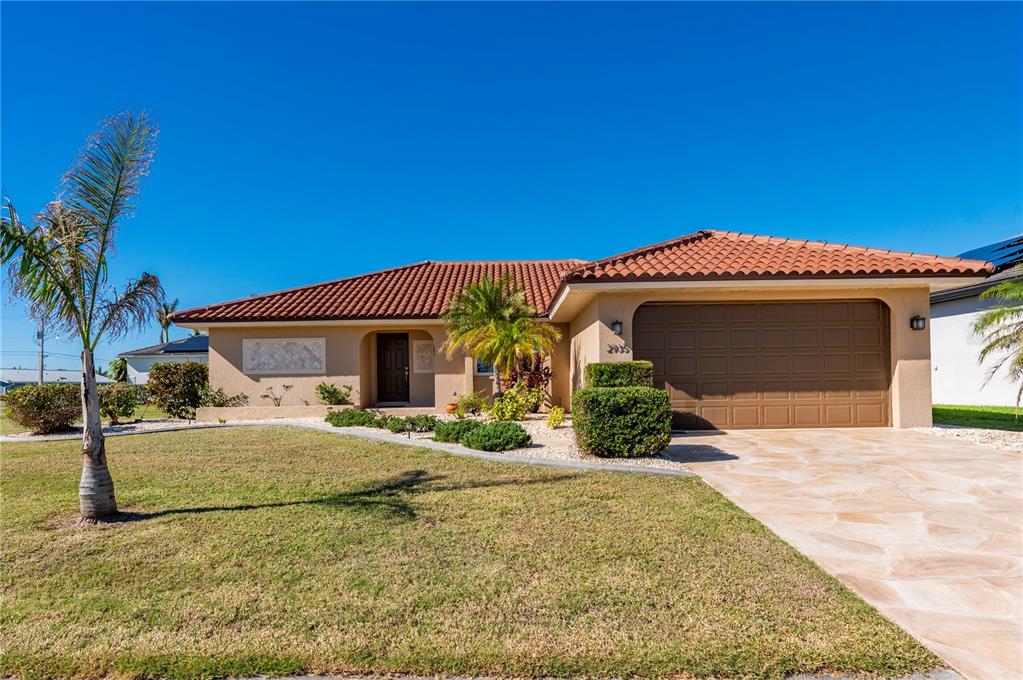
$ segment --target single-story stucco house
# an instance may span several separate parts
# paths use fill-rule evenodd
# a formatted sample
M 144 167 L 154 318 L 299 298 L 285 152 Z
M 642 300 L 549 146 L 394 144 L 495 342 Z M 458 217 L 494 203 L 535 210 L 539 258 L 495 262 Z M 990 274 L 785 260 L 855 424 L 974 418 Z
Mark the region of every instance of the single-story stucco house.
M 447 334 L 441 316 L 453 293 L 486 275 L 511 274 L 543 321 L 556 325 L 563 338 L 550 359 L 555 376 L 551 389 L 552 402 L 569 407 L 572 391 L 582 386 L 584 367 L 591 362 L 645 359 L 654 362 L 656 383 L 668 389 L 679 426 L 733 428 L 884 426 L 913 427 L 931 424 L 931 370 L 928 316 L 930 293 L 980 281 L 993 269 L 989 262 L 729 232 L 706 230 L 593 262 L 566 260 L 483 262 L 427 262 L 176 312 L 171 318 L 178 326 L 208 330 L 211 385 L 256 398 L 267 388 L 290 384 L 289 404 L 316 404 L 315 385 L 321 381 L 353 385 L 356 405 L 403 405 L 439 409 L 462 394 L 490 388 L 490 380 L 471 356 L 446 357 L 442 349 Z
M 972 331 L 972 326 L 983 312 L 1000 303 L 992 299 L 981 299 L 980 295 L 992 287 L 1005 282 L 1023 280 L 1023 234 L 964 253 L 960 257 L 988 260 L 995 266 L 995 273 L 981 282 L 931 293 L 932 341 L 932 390 L 934 402 L 940 404 L 991 406 L 1015 406 L 1020 385 L 1010 379 L 1005 368 L 993 375 L 988 376 L 995 363 L 991 356 L 982 364 L 978 355 L 984 343 Z
M 192 362 L 204 364 L 208 364 L 208 352 L 209 338 L 204 335 L 197 335 L 121 353 L 117 356 L 126 360 L 127 382 L 134 384 L 145 384 L 148 380 L 148 374 L 151 367 L 156 364 L 163 363 Z

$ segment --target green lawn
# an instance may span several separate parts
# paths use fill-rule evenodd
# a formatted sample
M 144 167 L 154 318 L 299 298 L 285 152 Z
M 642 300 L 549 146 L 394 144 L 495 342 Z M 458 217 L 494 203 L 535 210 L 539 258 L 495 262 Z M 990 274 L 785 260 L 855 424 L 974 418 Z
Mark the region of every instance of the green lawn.
M 3 445 L 0 520 L 2 532 L 0 677 L 204 677 L 302 671 L 497 675 L 779 678 L 794 672 L 840 671 L 892 675 L 937 667 L 939 660 L 829 576 L 697 478 L 571 472 L 461 458 L 427 450 L 288 428 L 238 428 L 119 437 L 106 440 L 120 505 L 133 521 L 84 528 L 74 523 L 79 465 L 78 442 Z
M 1017 431 L 1023 431 L 1023 411 L 1017 421 L 1015 416 L 1016 409 L 1012 407 L 992 407 L 941 405 L 934 405 L 933 410 L 933 420 L 935 424 Z

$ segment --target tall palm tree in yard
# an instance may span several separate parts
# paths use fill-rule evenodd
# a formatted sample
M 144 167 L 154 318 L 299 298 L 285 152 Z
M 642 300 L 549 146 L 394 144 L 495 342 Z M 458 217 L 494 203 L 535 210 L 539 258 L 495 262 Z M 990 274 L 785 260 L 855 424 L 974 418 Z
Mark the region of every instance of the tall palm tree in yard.
M 158 305 L 155 314 L 156 318 L 161 328 L 161 342 L 165 343 L 169 342 L 169 330 L 171 323 L 169 318 L 172 313 L 177 310 L 179 303 L 179 299 L 175 299 L 169 302 L 165 300 Z
M 80 509 L 83 518 L 98 519 L 117 513 L 113 482 L 108 469 L 99 410 L 94 352 L 100 340 L 121 337 L 145 325 L 164 295 L 157 277 L 145 272 L 118 289 L 108 281 L 108 263 L 121 222 L 132 215 L 143 177 L 147 174 L 155 152 L 156 126 L 146 113 L 122 113 L 103 122 L 61 180 L 57 199 L 47 205 L 30 225 L 22 221 L 9 197 L 3 199 L 4 213 L 0 219 L 0 262 L 7 266 L 12 293 L 27 300 L 34 315 L 80 339 L 82 350 L 83 467 L 79 489 Z
M 978 360 L 982 362 L 993 356 L 995 361 L 987 376 L 987 381 L 991 380 L 998 371 L 1005 367 L 1011 379 L 1020 384 L 1017 394 L 1017 408 L 1023 395 L 1023 281 L 1017 280 L 995 285 L 982 293 L 980 298 L 998 300 L 999 304 L 983 312 L 973 324 L 973 333 L 981 339 L 983 345 Z
M 454 295 L 443 317 L 446 321 L 448 336 L 446 351 L 450 358 L 460 349 L 470 356 L 493 365 L 504 383 L 508 383 L 526 366 L 531 365 L 536 357 L 549 354 L 560 338 L 560 332 L 551 325 L 537 321 L 535 310 L 527 303 L 524 293 L 515 287 L 510 276 L 505 275 L 495 279 L 484 276 L 478 283 L 470 284 Z

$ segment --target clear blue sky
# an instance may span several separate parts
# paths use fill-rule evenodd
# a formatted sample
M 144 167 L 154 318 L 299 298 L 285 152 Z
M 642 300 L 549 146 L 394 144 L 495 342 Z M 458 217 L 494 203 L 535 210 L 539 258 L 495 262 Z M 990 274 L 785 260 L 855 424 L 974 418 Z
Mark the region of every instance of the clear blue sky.
M 170 295 L 191 306 L 428 259 L 595 258 L 707 227 L 951 254 L 1018 233 L 1023 219 L 1023 5 L 1017 4 L 240 4 L 2 3 L 2 182 L 24 215 L 49 201 L 60 174 L 99 119 L 126 107 L 149 108 L 161 123 L 158 155 L 135 218 L 123 225 L 113 281 L 147 270 L 159 275 Z M 1 366 L 30 365 L 32 327 L 4 292 Z M 155 322 L 140 335 L 100 349 L 100 359 L 159 340 Z M 49 367 L 75 367 L 75 359 L 52 357 Z M 72 343 L 54 343 L 54 351 L 78 353 Z

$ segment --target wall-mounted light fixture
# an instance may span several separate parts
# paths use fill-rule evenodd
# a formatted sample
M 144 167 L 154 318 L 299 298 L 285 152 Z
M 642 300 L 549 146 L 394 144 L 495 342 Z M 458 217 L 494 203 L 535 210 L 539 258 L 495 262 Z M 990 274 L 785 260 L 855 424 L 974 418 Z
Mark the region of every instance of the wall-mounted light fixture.
M 923 331 L 926 327 L 926 319 L 919 315 L 914 315 L 910 320 L 910 328 L 915 331 Z
M 615 335 L 621 336 L 623 331 L 623 326 L 621 321 L 616 320 L 612 322 L 611 327 L 612 330 Z

